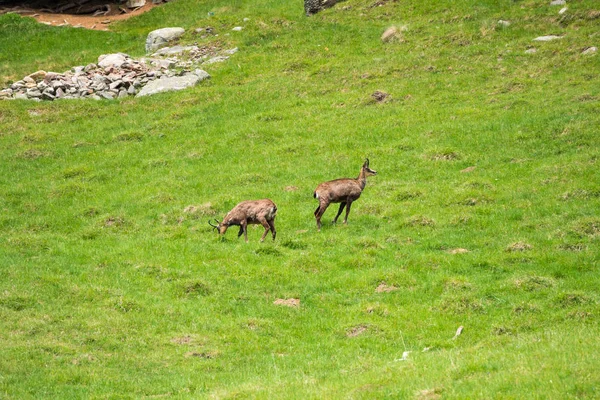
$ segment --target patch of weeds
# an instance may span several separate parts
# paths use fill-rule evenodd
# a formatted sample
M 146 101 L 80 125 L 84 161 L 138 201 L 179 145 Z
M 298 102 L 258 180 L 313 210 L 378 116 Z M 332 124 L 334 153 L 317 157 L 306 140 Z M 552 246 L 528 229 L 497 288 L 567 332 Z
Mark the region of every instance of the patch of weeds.
M 472 285 L 469 281 L 464 278 L 447 278 L 444 283 L 444 290 L 452 292 L 467 291 L 472 289 Z
M 456 297 L 452 296 L 453 297 L 447 297 L 442 300 L 440 304 L 440 309 L 445 312 L 449 312 L 456 315 L 471 313 L 471 312 L 478 313 L 483 313 L 485 310 L 485 308 L 481 301 L 475 299 L 470 297 L 464 296 L 460 296 Z
M 577 243 L 573 244 L 564 243 L 560 245 L 557 247 L 561 250 L 576 252 L 579 252 L 587 250 L 587 246 L 586 245 L 581 243 Z
M 115 136 L 113 140 L 120 142 L 132 142 L 136 141 L 138 142 L 143 140 L 144 138 L 144 134 L 140 132 L 126 132 Z
M 261 247 L 256 250 L 255 249 L 255 254 L 260 255 L 262 255 L 281 256 L 282 254 L 279 250 L 273 247 Z
M 513 308 L 512 312 L 515 314 L 524 314 L 539 313 L 541 309 L 537 306 L 529 303 L 521 303 Z
M 125 226 L 126 222 L 124 218 L 120 216 L 108 216 L 103 222 L 103 226 L 107 228 L 119 228 Z
M 600 198 L 600 189 L 577 189 L 563 193 L 560 197 L 560 199 L 565 201 L 574 199 L 581 200 L 587 200 L 595 198 Z
M 81 238 L 85 240 L 93 240 L 100 236 L 101 232 L 99 230 L 90 228 L 83 231 L 81 235 Z
M 136 311 L 141 311 L 142 307 L 136 301 L 129 299 L 125 299 L 121 296 L 112 303 L 112 308 L 120 312 L 125 313 Z
M 422 227 L 431 227 L 431 228 L 435 227 L 435 222 L 433 219 L 420 215 L 416 215 L 418 216 L 413 216 L 408 219 L 405 223 L 405 226 L 417 227 L 421 226 Z
M 435 161 L 453 161 L 461 159 L 461 158 L 460 154 L 452 150 L 444 150 L 442 151 L 429 153 L 426 157 L 430 160 Z
M 576 236 L 581 238 L 585 237 L 594 238 L 600 236 L 600 218 L 588 217 L 579 220 L 573 223 L 570 228 L 570 233 Z
M 389 311 L 386 305 L 381 305 L 383 304 L 375 303 L 377 304 L 367 306 L 366 310 L 365 308 L 365 313 L 375 315 L 382 317 L 385 317 L 389 315 Z
M 75 182 L 72 181 L 54 188 L 50 193 L 50 197 L 57 198 L 65 197 L 66 198 L 71 197 L 87 192 L 88 188 L 84 183 L 79 182 L 75 181 Z
M 195 295 L 196 296 L 206 296 L 211 294 L 211 290 L 209 286 L 205 283 L 201 281 L 196 280 L 192 281 L 185 282 L 182 286 L 182 291 L 184 295 L 191 296 Z
M 553 287 L 557 284 L 554 279 L 548 277 L 538 276 L 533 275 L 520 278 L 514 279 L 514 285 L 518 288 L 530 292 L 537 291 L 546 288 Z
M 167 160 L 161 159 L 157 159 L 155 160 L 150 160 L 146 162 L 146 167 L 150 169 L 157 168 L 165 167 L 169 166 L 170 162 Z
M 505 250 L 505 251 L 510 252 L 522 252 L 527 251 L 533 248 L 534 247 L 527 243 L 522 241 L 518 241 L 509 245 Z
M 11 297 L 0 298 L 0 306 L 14 311 L 21 311 L 25 309 L 33 307 L 36 303 L 34 299 L 29 297 L 17 296 L 9 296 Z
M 219 356 L 219 352 L 215 351 L 191 351 L 186 353 L 185 352 L 185 357 L 188 358 L 192 357 L 196 358 L 205 359 L 213 359 Z
M 306 243 L 296 240 L 292 240 L 290 239 L 283 242 L 282 241 L 282 246 L 290 249 L 297 250 L 304 250 L 308 247 Z
M 572 293 L 562 293 L 558 295 L 555 301 L 558 305 L 564 308 L 582 305 L 585 305 L 594 303 L 593 299 L 586 295 L 582 293 L 570 292 Z
M 82 177 L 89 173 L 89 168 L 88 168 L 84 166 L 80 166 L 78 167 L 70 168 L 63 171 L 63 178 L 66 179 L 70 179 L 80 177 Z
M 363 334 L 368 330 L 368 326 L 363 324 L 362 324 L 350 328 L 346 330 L 346 336 L 352 338 L 352 337 L 356 337 Z
M 571 312 L 570 311 L 567 315 L 568 320 L 569 319 L 580 320 L 588 320 L 594 317 L 594 314 L 590 312 L 582 310 L 576 310 Z
M 28 149 L 17 155 L 18 158 L 24 159 L 28 159 L 32 160 L 37 159 L 48 156 L 48 153 L 35 149 Z
M 363 248 L 366 249 L 382 249 L 385 247 L 377 241 L 371 238 L 362 238 L 356 243 L 357 247 Z
M 456 215 L 458 216 L 454 216 L 451 222 L 452 225 L 466 225 L 470 223 L 472 219 L 471 216 L 465 215 Z
M 422 192 L 417 190 L 413 191 L 409 190 L 404 190 L 402 191 L 396 192 L 394 196 L 397 201 L 406 201 L 411 200 L 422 197 L 423 193 Z
M 510 328 L 505 326 L 497 326 L 492 328 L 491 334 L 496 336 L 509 335 L 514 335 L 514 333 L 513 329 Z

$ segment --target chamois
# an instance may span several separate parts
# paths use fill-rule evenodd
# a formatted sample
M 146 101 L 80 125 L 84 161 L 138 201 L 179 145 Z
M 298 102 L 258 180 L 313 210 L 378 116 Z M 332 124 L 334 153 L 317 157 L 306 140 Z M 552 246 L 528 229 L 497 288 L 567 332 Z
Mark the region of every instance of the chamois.
M 319 232 L 321 228 L 321 218 L 328 206 L 332 203 L 340 203 L 340 207 L 333 221 L 334 225 L 345 207 L 346 207 L 346 213 L 343 223 L 347 225 L 347 220 L 352 203 L 359 198 L 366 185 L 367 180 L 367 176 L 377 175 L 377 172 L 369 168 L 369 159 L 366 159 L 360 171 L 358 178 L 354 179 L 348 178 L 338 179 L 322 183 L 318 185 L 314 192 L 313 197 L 319 200 L 319 205 L 314 213 L 316 220 Z
M 214 225 L 209 221 L 209 225 L 216 229 L 220 235 L 224 235 L 229 227 L 233 225 L 241 227 L 238 233 L 238 238 L 243 234 L 247 243 L 248 242 L 247 231 L 247 224 L 260 224 L 266 229 L 260 241 L 263 242 L 269 230 L 271 230 L 273 239 L 275 241 L 276 233 L 274 222 L 277 210 L 277 206 L 269 199 L 261 199 L 263 200 L 244 201 L 236 205 L 224 218 L 222 223 L 215 219 L 218 225 Z

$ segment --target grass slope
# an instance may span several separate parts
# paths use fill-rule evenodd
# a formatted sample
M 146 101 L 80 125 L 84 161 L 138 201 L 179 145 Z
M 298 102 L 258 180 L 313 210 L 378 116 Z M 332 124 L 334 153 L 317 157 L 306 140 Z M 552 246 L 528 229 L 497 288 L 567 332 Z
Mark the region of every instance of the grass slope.
M 581 55 L 583 48 L 598 44 L 598 8 L 594 1 L 574 1 L 563 16 L 545 1 L 412 2 L 349 0 L 310 18 L 303 17 L 301 3 L 178 0 L 114 27 L 111 33 L 47 27 L 13 15 L 0 16 L 0 73 L 4 84 L 39 69 L 60 71 L 96 60 L 99 54 L 121 51 L 140 57 L 146 32 L 164 26 L 184 26 L 188 31 L 183 42 L 216 43 L 241 50 L 226 63 L 206 67 L 214 79 L 188 91 L 120 101 L 0 102 L 0 398 L 142 398 L 146 397 L 277 398 L 597 398 L 600 394 L 599 296 L 600 210 L 598 55 Z M 361 199 L 353 206 L 348 226 L 325 224 L 321 233 L 315 231 L 313 190 L 320 181 L 355 175 L 367 155 L 378 175 L 371 178 Z M 231 231 L 220 241 L 205 220 L 222 216 L 241 199 L 271 197 L 279 206 L 277 242 L 257 243 L 263 228 L 250 228 L 248 245 Z M 378 37 L 392 24 L 406 27 L 396 41 L 384 45 Z M 220 36 L 203 39 L 190 32 L 199 27 L 212 25 Z M 276 299 L 300 298 L 298 309 L 274 305 Z M 563 39 L 545 43 L 532 42 L 533 37 L 560 34 Z M 391 95 L 379 104 L 370 95 L 378 89 Z M 337 208 L 333 205 L 323 219 L 330 222 Z M 512 21 L 509 27 L 498 26 L 499 19 Z M 377 292 L 381 283 L 394 290 Z M 453 340 L 459 325 L 465 330 Z M 242 33 L 230 29 L 244 24 Z

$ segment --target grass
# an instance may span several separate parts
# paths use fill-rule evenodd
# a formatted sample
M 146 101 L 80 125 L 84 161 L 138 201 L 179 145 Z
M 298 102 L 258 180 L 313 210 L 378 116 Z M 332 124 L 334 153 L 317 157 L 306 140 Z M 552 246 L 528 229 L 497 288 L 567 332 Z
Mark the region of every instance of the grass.
M 386 3 L 374 8 L 371 1 L 349 0 L 307 19 L 298 3 L 176 0 L 104 32 L 49 27 L 12 15 L 0 16 L 0 75 L 6 84 L 38 69 L 60 71 L 96 60 L 99 54 L 121 51 L 141 57 L 146 32 L 167 25 L 187 28 L 183 42 L 219 42 L 224 48 L 241 48 L 227 63 L 206 67 L 213 79 L 187 91 L 114 101 L 0 102 L 0 398 L 138 398 L 142 397 L 221 398 L 598 398 L 598 294 L 600 177 L 598 171 L 598 55 L 584 56 L 580 51 L 597 43 L 597 11 L 593 1 L 571 2 L 565 17 L 544 1 Z M 348 226 L 325 223 L 320 234 L 315 230 L 313 189 L 323 180 L 356 175 L 365 156 L 377 172 L 352 210 Z M 220 240 L 205 221 L 221 217 L 242 199 L 271 197 L 279 207 L 276 242 L 257 243 L 263 228 L 251 227 L 247 245 L 232 232 Z M 392 24 L 406 26 L 398 40 L 383 45 L 378 37 Z M 199 27 L 212 25 L 220 36 L 203 39 L 190 32 Z M 542 44 L 530 40 L 544 34 L 561 34 L 563 39 Z M 276 299 L 300 299 L 298 308 L 273 304 Z M 371 95 L 379 90 L 391 96 L 377 103 Z M 498 19 L 511 20 L 510 27 L 497 26 Z M 322 221 L 334 219 L 334 205 Z M 376 291 L 382 283 L 396 290 Z M 242 24 L 243 32 L 229 31 Z

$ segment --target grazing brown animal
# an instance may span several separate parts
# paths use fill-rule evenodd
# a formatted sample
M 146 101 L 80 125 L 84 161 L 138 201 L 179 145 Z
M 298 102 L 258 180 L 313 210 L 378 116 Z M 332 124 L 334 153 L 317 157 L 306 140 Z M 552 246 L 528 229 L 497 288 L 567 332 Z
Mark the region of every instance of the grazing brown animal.
M 377 175 L 377 172 L 369 168 L 369 160 L 366 159 L 359 174 L 358 178 L 354 179 L 348 178 L 334 180 L 322 183 L 318 185 L 314 192 L 313 197 L 319 200 L 319 205 L 314 213 L 319 231 L 321 228 L 321 218 L 328 206 L 332 203 L 340 203 L 340 207 L 336 216 L 332 223 L 336 223 L 345 206 L 346 212 L 343 223 L 346 225 L 352 202 L 359 198 L 366 185 L 367 180 L 367 176 Z
M 269 199 L 251 201 L 244 201 L 235 206 L 224 218 L 222 223 L 215 219 L 218 225 L 213 225 L 210 221 L 207 223 L 217 230 L 219 234 L 224 235 L 229 227 L 233 225 L 241 227 L 238 233 L 238 238 L 244 233 L 246 243 L 248 242 L 247 229 L 247 224 L 260 224 L 266 229 L 260 241 L 263 242 L 269 230 L 271 230 L 273 239 L 275 241 L 276 233 L 274 222 L 277 210 L 277 206 Z

